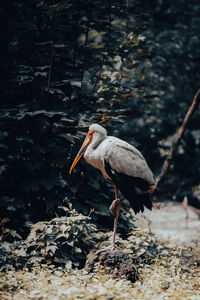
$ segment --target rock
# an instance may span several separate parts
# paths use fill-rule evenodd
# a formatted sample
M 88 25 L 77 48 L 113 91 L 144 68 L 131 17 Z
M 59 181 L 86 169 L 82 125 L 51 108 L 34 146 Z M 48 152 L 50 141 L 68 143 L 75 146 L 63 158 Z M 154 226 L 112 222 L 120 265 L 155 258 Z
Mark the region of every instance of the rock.
M 133 284 L 137 279 L 138 281 L 139 277 L 137 269 L 134 263 L 134 260 L 129 254 L 125 253 L 120 249 L 119 248 L 112 250 L 107 246 L 109 246 L 108 242 L 98 243 L 97 247 L 88 254 L 85 268 L 89 272 L 99 272 L 109 274 L 115 278 L 123 279 L 123 276 L 126 280 L 130 280 Z

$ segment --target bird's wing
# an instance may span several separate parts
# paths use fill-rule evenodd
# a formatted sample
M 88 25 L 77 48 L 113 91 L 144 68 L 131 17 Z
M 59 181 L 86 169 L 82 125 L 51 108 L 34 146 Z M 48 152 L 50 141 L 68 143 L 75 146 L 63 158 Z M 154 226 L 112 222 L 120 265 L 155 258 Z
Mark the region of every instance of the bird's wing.
M 134 177 L 142 178 L 150 184 L 155 184 L 155 178 L 153 174 L 147 164 L 143 156 L 140 152 L 139 150 L 127 143 L 119 139 L 116 139 L 116 140 L 112 142 L 107 152 L 105 159 L 110 165 L 110 166 L 113 171 Z

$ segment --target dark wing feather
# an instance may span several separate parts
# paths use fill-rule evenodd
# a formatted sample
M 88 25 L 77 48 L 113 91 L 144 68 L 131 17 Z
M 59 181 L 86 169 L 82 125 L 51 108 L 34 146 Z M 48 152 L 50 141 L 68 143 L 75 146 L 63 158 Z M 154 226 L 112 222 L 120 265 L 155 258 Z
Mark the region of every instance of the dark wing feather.
M 111 168 L 115 171 L 132 177 L 142 178 L 145 181 L 149 183 L 149 185 L 155 185 L 156 187 L 156 181 L 154 176 L 141 153 L 134 147 L 125 142 L 121 140 L 116 138 L 109 147 L 109 148 L 104 159 L 109 163 Z
M 107 161 L 104 161 L 105 167 L 105 169 L 107 173 L 114 183 L 119 189 L 121 192 L 130 203 L 136 215 L 139 211 L 143 212 L 144 211 L 144 207 L 145 205 L 148 209 L 152 209 L 152 203 L 150 199 L 150 197 L 148 193 L 144 194 L 137 194 L 135 188 L 136 187 L 137 187 L 144 191 L 149 189 L 149 183 L 143 179 L 142 178 L 130 176 L 122 173 L 120 173 L 112 169 L 110 165 Z

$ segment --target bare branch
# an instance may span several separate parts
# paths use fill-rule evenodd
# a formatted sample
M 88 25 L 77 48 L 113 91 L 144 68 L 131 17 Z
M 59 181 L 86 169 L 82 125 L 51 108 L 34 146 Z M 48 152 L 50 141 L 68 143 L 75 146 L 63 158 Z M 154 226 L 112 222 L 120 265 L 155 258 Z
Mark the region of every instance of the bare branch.
M 182 123 L 178 131 L 172 144 L 171 149 L 169 154 L 166 158 L 164 162 L 163 167 L 160 174 L 157 178 L 157 183 L 161 182 L 164 178 L 166 175 L 170 165 L 173 159 L 184 133 L 187 126 L 199 102 L 198 96 L 200 95 L 200 88 L 199 88 L 194 97 L 191 105 L 188 110 Z
M 52 67 L 53 61 L 53 57 L 55 53 L 54 47 L 54 43 L 52 41 L 51 45 L 51 49 L 50 60 L 49 70 L 48 79 L 48 86 L 47 84 L 48 88 L 50 88 L 51 84 L 51 77 Z

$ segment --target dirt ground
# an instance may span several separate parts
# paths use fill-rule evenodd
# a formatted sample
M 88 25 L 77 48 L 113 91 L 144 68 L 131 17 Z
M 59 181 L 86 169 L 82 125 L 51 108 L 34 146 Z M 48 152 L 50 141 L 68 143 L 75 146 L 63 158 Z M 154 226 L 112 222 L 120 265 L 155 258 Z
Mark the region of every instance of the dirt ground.
M 140 214 L 137 216 L 136 225 L 140 228 L 147 228 L 148 224 L 146 217 L 151 221 L 151 226 L 152 230 L 160 237 L 171 244 L 181 246 L 191 246 L 195 245 L 200 247 L 200 220 L 198 216 L 192 209 L 188 208 L 188 219 L 186 219 L 186 212 L 183 206 L 179 203 L 169 202 L 165 202 L 167 203 L 163 203 L 159 209 L 155 208 L 151 211 L 147 210 L 144 211 L 144 214 Z

